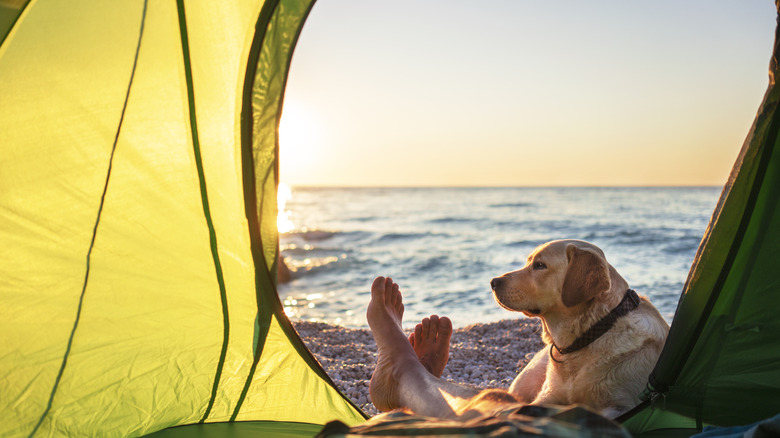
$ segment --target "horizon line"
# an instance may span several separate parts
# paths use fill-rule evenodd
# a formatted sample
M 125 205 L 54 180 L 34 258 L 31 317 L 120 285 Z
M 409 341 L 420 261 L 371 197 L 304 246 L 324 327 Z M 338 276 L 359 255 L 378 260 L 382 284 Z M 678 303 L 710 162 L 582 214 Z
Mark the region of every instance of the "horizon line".
M 306 184 L 292 184 L 285 181 L 280 181 L 279 185 L 283 184 L 291 188 L 308 189 L 493 189 L 540 188 L 723 188 L 726 184 L 668 184 L 646 185 L 638 184 L 616 185 L 374 185 L 370 184 L 364 185 L 340 185 L 322 184 L 318 185 Z

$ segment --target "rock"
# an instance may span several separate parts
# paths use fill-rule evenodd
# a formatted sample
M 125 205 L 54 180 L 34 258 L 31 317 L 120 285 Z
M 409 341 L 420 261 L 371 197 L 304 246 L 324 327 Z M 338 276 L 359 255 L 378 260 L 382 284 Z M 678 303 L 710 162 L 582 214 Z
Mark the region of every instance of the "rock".
M 281 253 L 280 253 L 278 257 L 277 266 L 277 282 L 280 284 L 288 283 L 292 278 L 292 273 L 287 266 Z

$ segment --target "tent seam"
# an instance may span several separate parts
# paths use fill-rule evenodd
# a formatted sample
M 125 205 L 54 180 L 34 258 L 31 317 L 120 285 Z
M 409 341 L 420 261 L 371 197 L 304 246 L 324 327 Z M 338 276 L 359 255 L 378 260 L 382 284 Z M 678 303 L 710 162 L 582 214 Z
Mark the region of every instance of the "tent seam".
M 251 98 L 252 87 L 257 73 L 258 55 L 263 47 L 268 26 L 281 2 L 277 1 L 272 7 L 261 12 L 256 28 L 256 40 L 250 53 L 245 78 L 243 110 L 242 115 L 242 146 L 244 163 L 245 207 L 252 241 L 252 251 L 255 256 L 256 281 L 258 306 L 261 302 L 262 292 L 259 286 L 259 263 L 266 272 L 266 277 L 271 277 L 263 249 L 263 240 L 262 233 L 258 232 L 260 221 L 257 215 L 257 183 L 254 168 L 252 124 L 254 119 Z M 294 349 L 314 373 L 339 393 L 344 400 L 365 418 L 369 417 L 337 388 L 335 384 L 300 338 L 285 315 L 278 297 L 278 292 L 274 281 L 269 281 L 269 290 L 266 294 L 271 308 L 270 314 L 264 324 L 260 324 L 260 316 L 267 314 L 258 307 L 258 323 L 260 329 L 264 331 L 266 337 L 270 324 L 270 317 L 275 316 L 284 334 Z M 302 19 L 291 42 L 285 65 L 285 78 L 279 97 L 280 104 L 275 116 L 277 127 L 281 115 L 286 85 L 287 73 L 291 64 L 295 46 L 300 35 L 306 18 L 316 2 L 312 0 L 302 15 Z M 252 366 L 230 421 L 235 421 L 250 386 L 264 346 L 260 344 L 256 350 Z M 278 135 L 274 138 L 275 156 L 273 166 L 268 169 L 262 180 L 265 184 L 271 176 L 271 169 L 275 171 L 274 175 L 278 180 L 279 168 L 278 154 L 279 150 Z M 260 212 L 265 199 L 260 199 Z M 270 11 L 267 16 L 263 15 L 265 11 Z M 265 342 L 265 336 L 258 341 Z M 262 22 L 263 28 L 257 29 Z M 276 245 L 278 250 L 278 233 Z M 249 68 L 253 68 L 251 76 Z M 273 266 L 278 262 L 275 259 Z
M 263 4 L 255 26 L 255 34 L 247 60 L 242 97 L 241 130 L 241 141 L 243 180 L 245 211 L 250 237 L 250 247 L 254 262 L 255 276 L 255 293 L 257 309 L 257 319 L 258 335 L 253 346 L 253 360 L 245 382 L 229 421 L 235 421 L 239 413 L 249 389 L 262 353 L 270 324 L 270 315 L 266 316 L 261 308 L 261 282 L 259 266 L 261 262 L 267 277 L 269 274 L 263 251 L 262 236 L 260 229 L 260 219 L 258 215 L 253 149 L 253 116 L 251 96 L 261 50 L 265 40 L 268 24 L 279 4 L 279 0 L 272 1 Z
M 295 349 L 302 357 L 312 371 L 334 388 L 341 396 L 346 401 L 354 408 L 365 418 L 370 417 L 364 412 L 349 398 L 344 395 L 327 373 L 319 362 L 305 345 L 300 337 L 286 316 L 279 300 L 272 300 L 274 307 L 274 314 L 285 316 L 277 318 L 283 332 Z M 306 20 L 317 0 L 312 0 L 307 9 L 302 15 L 301 23 L 292 39 L 291 46 L 286 62 L 285 72 L 289 73 L 294 51 Z M 276 115 L 277 127 L 283 111 L 284 96 L 286 95 L 287 74 L 280 93 L 280 104 Z M 275 161 L 276 171 L 275 175 L 277 179 L 276 183 L 278 186 L 279 168 L 279 138 L 277 134 L 275 141 L 276 157 Z M 273 296 L 278 298 L 278 294 L 275 283 L 273 283 Z M 277 248 L 278 246 L 278 233 L 277 235 Z M 278 263 L 275 259 L 274 263 Z
M 186 17 L 183 0 L 177 0 L 177 6 L 182 47 L 182 53 L 187 87 L 188 105 L 194 157 L 198 176 L 203 211 L 209 234 L 209 242 L 220 294 L 223 318 L 223 340 L 219 359 L 209 402 L 200 423 L 205 422 L 211 411 L 214 404 L 226 357 L 229 340 L 229 316 L 226 289 L 221 264 L 219 257 L 216 233 L 211 215 L 199 140 L 198 133 L 191 60 L 188 39 L 188 33 L 186 21 Z
M 76 316 L 68 341 L 63 359 L 52 389 L 46 408 L 29 436 L 34 436 L 51 410 L 55 396 L 65 370 L 82 313 L 84 300 L 89 279 L 91 257 L 96 239 L 97 232 L 101 219 L 108 187 L 112 171 L 114 158 L 130 95 L 137 67 L 144 31 L 148 0 L 144 0 L 139 35 L 132 67 L 124 102 L 122 109 L 109 160 L 107 172 L 89 247 L 86 256 L 86 271 L 77 309 Z
M 0 53 L 2 53 L 3 46 L 8 37 L 13 31 L 16 25 L 26 11 L 28 6 L 32 3 L 32 0 L 28 0 L 25 4 L 21 9 L 19 13 L 10 26 L 5 34 L 0 40 Z
M 267 318 L 263 318 L 262 324 L 260 318 L 263 313 L 260 309 L 260 294 L 259 287 L 256 291 L 256 297 L 258 305 L 258 315 L 256 320 L 259 328 L 257 341 L 257 345 L 254 352 L 252 364 L 243 388 L 229 421 L 233 422 L 237 417 L 247 394 L 264 348 L 267 335 L 270 329 L 270 325 L 273 314 L 272 311 Z M 270 272 L 268 272 L 267 263 L 264 254 L 262 250 L 263 246 L 262 233 L 258 233 L 259 245 L 259 255 L 260 261 L 266 271 L 266 276 L 270 278 Z M 270 167 L 263 180 L 267 181 L 270 171 Z M 260 202 L 260 212 L 264 203 L 264 196 Z M 269 281 L 270 286 L 274 291 L 273 281 Z M 255 274 L 256 283 L 258 283 L 258 273 Z M 256 271 L 259 268 L 255 267 Z

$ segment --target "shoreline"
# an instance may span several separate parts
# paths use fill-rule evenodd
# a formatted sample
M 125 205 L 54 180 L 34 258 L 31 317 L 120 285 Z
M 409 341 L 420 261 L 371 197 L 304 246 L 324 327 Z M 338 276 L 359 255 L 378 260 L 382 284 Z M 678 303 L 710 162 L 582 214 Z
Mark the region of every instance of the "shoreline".
M 541 325 L 538 318 L 504 319 L 493 323 L 480 323 L 461 328 L 454 329 L 450 343 L 450 357 L 441 379 L 468 384 L 481 389 L 490 388 L 500 388 L 507 389 L 518 373 L 543 346 L 540 335 Z M 348 328 L 325 323 L 302 321 L 292 321 L 293 325 L 307 347 L 321 364 L 338 388 L 367 414 L 372 416 L 379 413 L 369 400 L 368 385 L 376 363 L 376 345 L 369 329 Z M 404 330 L 408 335 L 412 330 Z

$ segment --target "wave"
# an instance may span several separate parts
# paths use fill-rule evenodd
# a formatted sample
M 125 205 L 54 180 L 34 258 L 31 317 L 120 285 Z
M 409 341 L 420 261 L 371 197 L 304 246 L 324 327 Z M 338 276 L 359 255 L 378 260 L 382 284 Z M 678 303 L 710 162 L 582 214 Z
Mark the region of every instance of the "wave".
M 481 222 L 481 220 L 479 219 L 460 217 L 442 217 L 428 220 L 427 222 L 430 223 L 442 224 L 445 223 L 470 223 Z
M 307 241 L 320 241 L 332 238 L 338 233 L 334 232 L 319 230 L 308 230 L 306 231 L 301 231 L 290 233 L 286 233 L 291 237 L 299 237 Z
M 440 269 L 451 265 L 451 259 L 447 256 L 436 256 L 422 261 L 416 266 L 416 270 L 421 273 L 426 273 Z
M 285 258 L 285 262 L 290 270 L 292 278 L 295 279 L 305 275 L 311 275 L 343 268 L 343 265 L 347 258 L 346 254 L 342 254 L 339 256 L 314 257 L 301 260 L 293 258 Z
M 334 238 L 348 238 L 352 239 L 365 237 L 373 233 L 362 231 L 350 231 L 346 232 L 338 231 L 314 230 L 308 230 L 304 231 L 297 231 L 286 233 L 280 233 L 281 240 L 290 241 L 300 240 L 310 242 L 315 242 L 327 240 Z
M 345 219 L 348 221 L 355 222 L 362 222 L 360 223 L 367 222 L 371 222 L 380 219 L 380 217 L 376 216 L 363 216 L 359 217 L 354 217 Z
M 701 242 L 701 237 L 696 237 L 689 236 L 678 239 L 676 239 L 661 249 L 664 253 L 673 255 L 680 254 L 695 254 Z
M 583 240 L 598 242 L 599 241 L 609 241 L 616 245 L 637 245 L 660 246 L 667 245 L 673 247 L 689 247 L 694 240 L 697 247 L 701 237 L 682 234 L 677 230 L 666 228 L 652 228 L 630 229 L 622 228 L 619 226 L 599 226 L 598 229 L 592 230 L 584 233 Z
M 408 240 L 423 239 L 438 236 L 446 236 L 445 234 L 439 233 L 431 233 L 427 232 L 417 233 L 406 233 L 398 232 L 396 233 L 387 233 L 379 235 L 375 242 L 402 241 Z
M 297 256 L 310 258 L 315 257 L 339 256 L 343 254 L 348 254 L 354 252 L 354 250 L 335 247 L 315 247 L 308 245 L 303 246 L 289 245 L 282 247 L 281 251 L 284 256 L 290 256 L 295 257 Z
M 515 248 L 520 247 L 524 248 L 528 247 L 535 248 L 545 242 L 536 240 L 535 240 L 519 240 L 511 242 L 505 244 L 504 247 Z
M 502 203 L 492 204 L 488 207 L 493 208 L 525 208 L 530 207 L 535 205 L 533 203 L 523 202 L 518 202 L 516 203 Z

